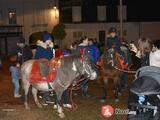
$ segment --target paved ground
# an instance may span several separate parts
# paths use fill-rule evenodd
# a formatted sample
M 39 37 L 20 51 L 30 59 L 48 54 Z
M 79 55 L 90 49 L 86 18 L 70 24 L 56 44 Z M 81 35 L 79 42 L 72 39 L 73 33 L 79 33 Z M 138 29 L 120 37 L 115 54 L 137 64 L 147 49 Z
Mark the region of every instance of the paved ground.
M 0 70 L 0 120 L 59 120 L 59 119 L 55 110 L 53 110 L 53 106 L 51 105 L 44 107 L 40 109 L 36 107 L 33 101 L 32 95 L 29 95 L 29 103 L 31 107 L 31 109 L 29 110 L 25 110 L 24 107 L 23 103 L 23 99 L 21 98 L 18 99 L 13 97 L 13 88 L 11 80 L 10 74 L 8 71 L 8 66 L 6 61 L 3 70 Z M 90 85 L 89 92 L 93 95 L 97 97 L 93 99 L 83 99 L 79 96 L 73 96 L 74 103 L 76 103 L 77 107 L 76 109 L 72 110 L 64 110 L 66 117 L 64 120 L 127 120 L 127 119 L 126 115 L 115 115 L 115 113 L 112 117 L 108 118 L 104 118 L 101 114 L 101 109 L 103 105 L 112 105 L 114 109 L 115 108 L 120 108 L 118 109 L 126 110 L 127 109 L 128 91 L 128 90 L 123 91 L 121 98 L 120 96 L 120 101 L 119 103 L 115 103 L 113 97 L 112 87 L 110 84 L 109 91 L 109 95 L 107 101 L 107 103 L 103 104 L 99 102 L 101 94 L 101 87 L 95 82 L 91 82 Z M 132 80 L 133 76 L 130 76 L 130 81 Z M 79 91 L 74 91 L 74 93 L 79 93 Z M 23 92 L 21 89 L 21 93 L 23 94 Z

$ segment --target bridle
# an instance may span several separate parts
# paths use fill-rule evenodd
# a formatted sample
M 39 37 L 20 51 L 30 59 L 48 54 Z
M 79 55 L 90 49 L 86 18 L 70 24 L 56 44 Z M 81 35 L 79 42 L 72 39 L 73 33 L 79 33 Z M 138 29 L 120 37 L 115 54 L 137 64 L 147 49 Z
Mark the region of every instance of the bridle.
M 78 63 L 75 63 L 77 70 L 77 74 L 80 75 L 84 75 L 87 77 L 85 78 L 90 78 L 91 76 L 92 71 L 91 70 L 91 66 L 90 65 L 86 63 L 85 59 L 88 59 L 86 57 L 82 57 L 84 58 L 80 60 L 81 65 L 80 63 L 78 66 Z
M 133 74 L 137 72 L 135 71 L 127 70 L 121 69 L 123 68 L 119 68 L 115 63 L 114 58 L 115 57 L 117 56 L 115 55 L 114 54 L 114 50 L 115 49 L 111 48 L 111 52 L 108 54 L 110 54 L 110 58 L 112 58 L 106 63 L 109 64 L 111 63 L 111 66 L 115 69 L 122 72 L 133 73 Z M 116 59 L 117 59 L 118 58 L 116 58 Z
M 106 52 L 106 56 L 104 56 L 106 60 L 105 60 L 108 65 L 111 64 L 112 67 L 117 66 L 115 65 L 114 57 L 116 56 L 114 55 L 114 49 L 112 48 L 108 50 L 108 52 Z M 108 54 L 108 55 L 107 55 Z M 108 58 L 109 58 L 109 59 Z M 107 61 L 108 60 L 108 61 Z

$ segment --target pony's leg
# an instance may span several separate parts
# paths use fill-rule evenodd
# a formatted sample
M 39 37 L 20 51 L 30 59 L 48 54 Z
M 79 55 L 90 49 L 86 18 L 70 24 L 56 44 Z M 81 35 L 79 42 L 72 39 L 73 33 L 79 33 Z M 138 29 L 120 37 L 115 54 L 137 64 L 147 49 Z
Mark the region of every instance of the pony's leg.
M 63 110 L 61 106 L 61 103 L 60 103 L 63 91 L 56 91 L 56 96 L 57 100 L 56 98 L 57 111 L 60 118 L 64 118 L 65 117 L 65 113 L 64 115 Z
M 118 97 L 119 89 L 119 77 L 115 77 L 114 80 L 114 92 L 115 102 L 118 102 L 119 100 L 119 95 Z
M 26 109 L 30 109 L 28 105 L 28 93 L 30 85 L 30 84 L 31 83 L 27 82 L 24 84 L 23 82 L 24 95 L 24 104 Z
M 102 103 L 106 102 L 107 94 L 108 82 L 108 78 L 105 78 L 103 79 L 104 85 L 102 89 L 102 96 L 101 101 Z
M 42 106 L 39 102 L 38 98 L 37 97 L 37 92 L 38 92 L 36 88 L 32 87 L 32 94 L 34 98 L 34 100 L 36 104 L 39 108 L 42 108 Z

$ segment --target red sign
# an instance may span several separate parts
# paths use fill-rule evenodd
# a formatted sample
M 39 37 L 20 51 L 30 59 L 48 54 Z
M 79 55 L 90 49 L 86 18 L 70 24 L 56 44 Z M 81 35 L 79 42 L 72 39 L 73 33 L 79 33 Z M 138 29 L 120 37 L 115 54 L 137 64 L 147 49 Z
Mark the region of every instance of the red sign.
M 113 107 L 110 105 L 104 105 L 106 106 L 102 106 L 102 108 L 101 112 L 104 117 L 107 118 L 111 117 L 113 115 L 114 111 Z

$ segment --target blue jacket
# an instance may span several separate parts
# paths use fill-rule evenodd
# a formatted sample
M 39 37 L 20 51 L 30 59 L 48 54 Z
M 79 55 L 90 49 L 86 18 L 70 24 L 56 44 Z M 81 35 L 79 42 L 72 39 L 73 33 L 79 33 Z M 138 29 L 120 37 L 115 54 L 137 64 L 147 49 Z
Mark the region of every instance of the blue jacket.
M 96 63 L 99 61 L 100 57 L 100 52 L 98 48 L 95 44 L 93 44 L 89 46 L 89 51 L 91 52 L 89 52 L 92 57 L 93 62 Z
M 53 56 L 53 50 L 50 48 L 46 48 L 46 49 L 40 46 L 39 46 L 36 48 L 35 59 L 45 58 L 49 60 L 51 60 Z

